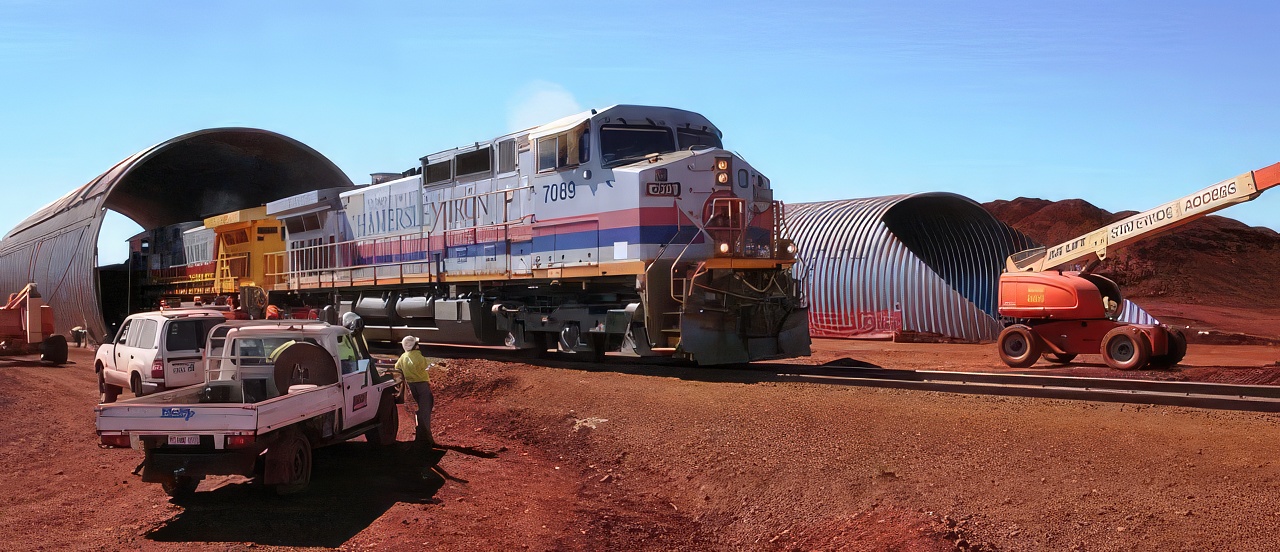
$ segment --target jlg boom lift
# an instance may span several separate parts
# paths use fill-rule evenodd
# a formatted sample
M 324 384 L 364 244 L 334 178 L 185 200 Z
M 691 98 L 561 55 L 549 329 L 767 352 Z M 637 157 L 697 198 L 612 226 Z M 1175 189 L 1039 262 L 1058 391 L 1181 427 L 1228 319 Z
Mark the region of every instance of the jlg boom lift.
M 1162 325 L 1130 324 L 1117 320 L 1123 300 L 1116 282 L 1091 272 L 1107 255 L 1108 250 L 1165 233 L 1194 220 L 1232 205 L 1252 200 L 1269 188 L 1280 185 L 1280 163 L 1221 182 L 1198 192 L 1124 219 L 1052 247 L 1031 249 L 1010 256 L 999 283 L 999 313 L 1022 322 L 1003 329 L 997 342 L 1001 359 L 1009 366 L 1020 368 L 1031 366 L 1044 354 L 1052 362 L 1067 363 L 1079 354 L 1101 354 L 1108 365 L 1117 369 L 1172 366 L 1181 361 L 1186 351 L 1186 338 L 1178 329 Z

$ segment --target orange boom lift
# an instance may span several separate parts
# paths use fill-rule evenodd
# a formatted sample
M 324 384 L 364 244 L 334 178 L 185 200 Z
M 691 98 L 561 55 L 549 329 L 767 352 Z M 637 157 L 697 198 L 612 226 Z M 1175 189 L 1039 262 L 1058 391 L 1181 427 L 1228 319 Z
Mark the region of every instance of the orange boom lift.
M 1024 251 L 1009 257 L 999 283 L 999 314 L 1021 321 L 1004 329 L 997 342 L 1001 359 L 1011 367 L 1022 368 L 1032 366 L 1044 353 L 1050 361 L 1067 363 L 1079 354 L 1101 354 L 1109 366 L 1119 369 L 1172 366 L 1181 361 L 1186 351 L 1186 337 L 1177 329 L 1162 325 L 1130 324 L 1117 320 L 1123 300 L 1116 282 L 1090 272 L 1106 257 L 1109 248 L 1117 248 L 1139 240 L 1159 235 L 1226 207 L 1255 199 L 1264 191 L 1280 184 L 1280 162 L 1221 182 L 1192 194 L 1098 229 L 1061 244 Z M 1081 270 L 1064 270 L 1081 265 Z
M 0 354 L 7 355 L 39 353 L 41 361 L 53 364 L 62 364 L 66 362 L 68 351 L 66 337 L 55 333 L 52 307 L 44 303 L 34 283 L 30 283 L 19 292 L 10 295 L 7 303 L 0 305 Z

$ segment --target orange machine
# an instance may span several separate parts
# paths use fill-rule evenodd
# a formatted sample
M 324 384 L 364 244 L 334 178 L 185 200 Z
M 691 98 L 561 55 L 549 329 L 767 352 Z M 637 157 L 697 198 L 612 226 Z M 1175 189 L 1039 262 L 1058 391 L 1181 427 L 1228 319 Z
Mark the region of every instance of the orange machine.
M 42 361 L 54 364 L 66 363 L 68 350 L 66 337 L 55 333 L 52 307 L 44 303 L 33 282 L 16 294 L 11 294 L 7 303 L 0 307 L 0 354 L 30 354 L 39 353 Z
M 1089 272 L 1107 255 L 1107 250 L 1168 232 L 1191 221 L 1235 204 L 1252 200 L 1266 190 L 1280 184 L 1280 163 L 1227 180 L 1195 193 L 1098 229 L 1056 246 L 1025 251 L 1009 257 L 1005 273 L 1001 275 L 999 289 L 999 313 L 1020 322 L 1005 328 L 997 342 L 1001 359 L 1010 367 L 1031 367 L 1044 353 L 1050 361 L 1067 363 L 1079 354 L 1101 353 L 1108 366 L 1119 369 L 1172 366 L 1181 361 L 1186 351 L 1186 337 L 1175 328 L 1162 325 L 1129 324 L 1118 320 L 1123 299 L 1118 286 L 1111 280 Z M 1079 270 L 1063 270 L 1082 265 Z

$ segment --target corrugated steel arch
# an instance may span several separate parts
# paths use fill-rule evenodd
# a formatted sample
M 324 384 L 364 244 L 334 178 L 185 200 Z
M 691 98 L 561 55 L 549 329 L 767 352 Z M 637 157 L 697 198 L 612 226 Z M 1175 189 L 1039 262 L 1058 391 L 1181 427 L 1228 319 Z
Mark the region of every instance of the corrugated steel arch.
M 65 334 L 74 326 L 84 326 L 93 337 L 105 335 L 96 271 L 97 239 L 104 213 L 109 209 L 126 215 L 147 230 L 263 204 L 279 198 L 318 189 L 353 186 L 350 180 L 333 162 L 303 143 L 270 131 L 248 128 L 219 128 L 196 131 L 163 142 L 128 157 L 88 183 L 73 190 L 22 221 L 0 241 L 0 293 L 16 292 L 31 281 L 36 283 L 46 302 L 54 308 L 57 332 Z
M 1006 256 L 1034 245 L 1027 237 L 996 220 L 979 205 L 966 197 L 948 193 L 915 194 L 788 205 L 787 222 L 799 249 L 804 272 L 812 335 L 822 337 L 886 336 L 898 330 L 935 334 L 970 341 L 993 341 L 1003 327 L 997 317 L 997 284 Z

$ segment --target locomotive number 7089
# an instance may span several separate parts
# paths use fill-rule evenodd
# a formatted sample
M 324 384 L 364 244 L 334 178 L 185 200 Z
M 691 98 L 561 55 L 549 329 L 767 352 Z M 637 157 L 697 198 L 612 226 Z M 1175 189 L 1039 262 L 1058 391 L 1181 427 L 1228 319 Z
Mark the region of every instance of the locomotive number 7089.
M 556 184 L 544 185 L 542 187 L 544 191 L 544 203 L 553 202 L 572 199 L 576 197 L 576 185 L 573 180 L 568 182 L 561 182 Z

